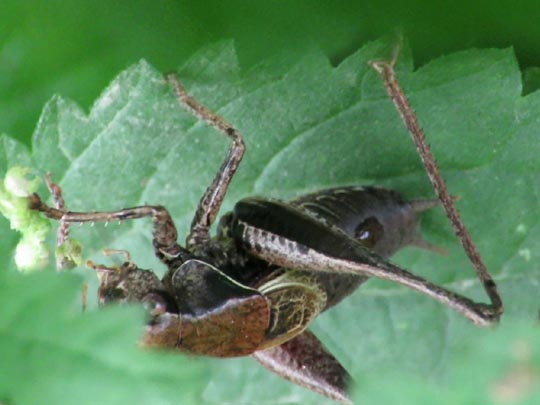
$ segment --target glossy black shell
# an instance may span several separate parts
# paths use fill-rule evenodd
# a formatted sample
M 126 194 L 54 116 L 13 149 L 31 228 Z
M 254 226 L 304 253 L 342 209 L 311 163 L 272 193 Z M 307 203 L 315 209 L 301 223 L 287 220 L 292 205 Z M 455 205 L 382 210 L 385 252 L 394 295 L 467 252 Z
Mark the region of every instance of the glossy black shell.
M 289 202 L 292 205 L 311 215 L 319 221 L 336 226 L 352 237 L 357 237 L 359 229 L 369 218 L 375 218 L 382 227 L 382 233 L 371 249 L 384 258 L 390 257 L 400 249 L 415 242 L 418 238 L 418 216 L 409 202 L 405 201 L 399 193 L 393 190 L 375 187 L 339 187 L 320 191 L 299 197 Z
M 248 199 L 238 202 L 234 211 L 232 226 L 239 221 L 250 223 L 257 223 L 258 227 L 268 230 L 275 234 L 291 240 L 309 242 L 304 244 L 310 246 L 319 246 L 328 252 L 340 247 L 329 245 L 322 226 L 305 226 L 311 221 L 323 224 L 327 227 L 336 227 L 350 236 L 357 239 L 383 258 L 387 258 L 401 248 L 414 243 L 418 238 L 418 216 L 410 203 L 406 201 L 395 191 L 373 187 L 342 187 L 323 190 L 298 197 L 286 205 L 261 199 L 262 210 L 255 207 L 257 199 Z M 336 304 L 356 289 L 366 278 L 353 275 L 329 273 L 315 273 L 315 278 L 327 294 L 327 308 Z M 261 274 L 268 272 L 260 269 L 252 281 L 241 280 L 249 285 L 255 286 Z M 240 244 L 246 241 L 238 240 L 239 236 L 233 230 L 232 234 Z M 365 239 L 366 229 L 369 237 Z

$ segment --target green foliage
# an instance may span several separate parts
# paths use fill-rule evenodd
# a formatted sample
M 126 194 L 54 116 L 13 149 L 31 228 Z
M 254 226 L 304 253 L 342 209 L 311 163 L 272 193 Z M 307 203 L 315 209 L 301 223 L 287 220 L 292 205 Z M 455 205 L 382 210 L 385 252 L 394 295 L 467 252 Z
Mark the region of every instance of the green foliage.
M 536 404 L 540 396 L 540 387 L 537 382 L 540 377 L 540 347 L 538 343 L 540 336 L 540 328 L 533 329 L 530 324 L 509 322 L 504 328 L 496 330 L 476 330 L 452 352 L 452 358 L 448 359 L 445 372 L 447 376 L 443 385 L 435 378 L 412 374 L 405 374 L 396 369 L 373 370 L 368 377 L 359 377 L 356 389 L 355 402 L 363 404 L 397 403 L 404 404 L 432 403 L 437 404 L 481 404 L 485 403 L 514 404 Z
M 35 403 L 50 404 L 141 403 L 191 403 L 200 391 L 203 371 L 196 363 L 177 356 L 170 356 L 163 353 L 145 353 L 136 348 L 136 343 L 143 321 L 142 310 L 112 308 L 81 315 L 79 298 L 80 282 L 77 278 L 44 273 L 22 276 L 12 273 L 0 272 L 0 359 L 0 400 L 6 403 L 26 404 Z
M 243 66 L 251 66 L 285 48 L 295 54 L 312 45 L 322 50 L 335 62 L 340 61 L 367 41 L 387 35 L 400 27 L 412 43 L 416 64 L 422 65 L 438 56 L 473 47 L 514 47 L 521 66 L 540 66 L 540 41 L 539 8 L 536 0 L 520 0 L 479 1 L 455 0 L 450 2 L 418 0 L 389 1 L 373 0 L 348 0 L 315 2 L 311 0 L 267 0 L 263 1 L 223 0 L 131 0 L 127 1 L 87 0 L 3 0 L 0 5 L 0 133 L 6 132 L 29 145 L 30 136 L 43 105 L 54 94 L 61 94 L 77 101 L 86 109 L 116 73 L 144 57 L 161 71 L 168 71 L 181 64 L 197 49 L 223 39 L 234 39 Z
M 533 345 L 529 326 L 514 327 L 517 320 L 531 326 L 538 309 L 539 266 L 538 141 L 540 102 L 538 91 L 522 98 L 519 68 L 510 50 L 466 51 L 435 60 L 413 73 L 411 57 L 403 55 L 398 68 L 403 84 L 425 130 L 452 193 L 460 197 L 459 208 L 482 254 L 499 282 L 507 313 L 498 331 L 478 331 L 473 325 L 426 297 L 386 283 L 372 281 L 344 303 L 317 319 L 313 329 L 359 381 L 373 403 L 382 392 L 372 388 L 386 375 L 412 383 L 381 386 L 396 398 L 430 396 L 436 386 L 450 391 L 459 381 L 458 370 L 469 370 L 468 353 L 488 369 L 494 368 L 509 351 L 477 351 L 522 340 Z M 395 188 L 411 198 L 432 197 L 432 192 L 415 151 L 376 74 L 368 68 L 366 61 L 386 55 L 386 47 L 380 42 L 368 44 L 334 68 L 320 51 L 308 50 L 297 56 L 280 55 L 242 73 L 232 43 L 224 42 L 198 52 L 178 72 L 191 94 L 235 125 L 245 137 L 248 151 L 228 194 L 224 209 L 231 209 L 233 202 L 250 193 L 283 198 L 324 187 L 370 183 Z M 22 403 L 96 402 L 103 403 L 201 402 L 220 403 L 324 403 L 320 397 L 270 375 L 249 358 L 232 360 L 190 359 L 169 354 L 137 352 L 133 347 L 143 324 L 141 313 L 127 308 L 115 308 L 78 315 L 77 284 L 73 278 L 48 272 L 27 277 L 11 272 L 10 252 L 19 237 L 2 222 L 2 258 L 6 260 L 0 273 L 0 400 Z M 0 175 L 13 164 L 29 164 L 44 173 L 48 170 L 62 187 L 69 210 L 108 210 L 147 203 L 165 205 L 173 216 L 183 240 L 200 196 L 219 166 L 228 144 L 226 139 L 181 110 L 159 72 L 143 61 L 122 72 L 95 102 L 88 116 L 71 101 L 56 96 L 47 103 L 35 132 L 31 152 L 6 136 L 0 146 Z M 444 215 L 438 209 L 425 214 L 422 231 L 426 239 L 449 250 L 449 258 L 410 248 L 395 260 L 420 274 L 476 298 L 485 299 L 468 262 L 456 242 Z M 164 271 L 152 254 L 149 221 L 72 228 L 72 233 L 82 244 L 85 256 L 99 263 L 107 261 L 99 252 L 102 248 L 128 249 L 139 266 Z M 488 403 L 488 396 L 472 392 L 461 403 Z M 471 385 L 486 384 L 480 370 L 470 376 Z M 88 270 L 78 272 L 95 285 L 94 275 Z M 536 353 L 530 366 L 537 377 L 539 365 Z M 425 387 L 418 382 L 429 377 L 435 385 Z M 494 384 L 506 374 L 488 374 Z M 31 380 L 43 383 L 30 390 Z M 421 391 L 411 394 L 411 385 Z

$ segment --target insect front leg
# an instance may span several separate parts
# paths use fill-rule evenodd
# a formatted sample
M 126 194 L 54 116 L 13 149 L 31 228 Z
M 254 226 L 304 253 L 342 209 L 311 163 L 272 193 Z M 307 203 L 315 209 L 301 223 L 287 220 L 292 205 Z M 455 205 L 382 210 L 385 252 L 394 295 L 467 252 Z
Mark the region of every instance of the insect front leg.
M 78 266 L 71 253 L 73 249 L 77 249 L 80 253 L 80 245 L 69 238 L 69 224 L 61 220 L 60 219 L 60 224 L 57 230 L 56 249 L 56 267 L 58 271 L 61 271 Z M 45 180 L 48 189 L 52 196 L 55 208 L 59 210 L 66 210 L 61 187 L 52 181 L 50 173 L 46 173 Z M 83 302 L 83 307 L 85 306 Z
M 47 187 L 53 198 L 56 209 L 63 210 L 65 209 L 65 202 L 62 195 L 62 191 L 61 187 L 52 181 L 50 172 L 45 175 L 45 180 Z M 62 245 L 67 239 L 69 235 L 69 226 L 64 222 L 60 220 L 60 225 L 57 232 L 57 246 Z M 57 262 L 57 268 L 63 267 Z
M 172 259 L 187 255 L 187 251 L 177 243 L 177 231 L 173 221 L 167 210 L 162 206 L 153 206 L 147 205 L 107 212 L 74 212 L 50 207 L 42 201 L 38 194 L 33 194 L 29 199 L 29 207 L 45 214 L 48 218 L 58 220 L 65 223 L 104 222 L 121 221 L 149 217 L 152 219 L 153 227 L 153 243 L 156 255 L 166 264 Z
M 56 266 L 57 270 L 60 271 L 73 268 L 79 264 L 77 259 L 74 256 L 74 252 L 77 257 L 81 252 L 81 246 L 77 241 L 69 239 L 69 224 L 61 220 L 57 231 Z M 52 196 L 56 209 L 65 210 L 65 202 L 63 198 L 61 187 L 52 181 L 51 174 L 47 173 L 45 177 L 46 185 Z M 83 283 L 81 289 L 81 306 L 83 313 L 86 309 L 87 305 L 88 285 L 87 283 Z
M 242 159 L 245 149 L 245 145 L 241 134 L 230 124 L 221 117 L 202 105 L 187 93 L 175 74 L 170 74 L 165 77 L 173 88 L 180 104 L 197 117 L 218 130 L 230 138 L 232 143 L 222 164 L 218 172 L 200 200 L 186 242 L 187 248 L 202 244 L 210 239 L 209 230 L 217 215 L 220 208 L 229 185 Z

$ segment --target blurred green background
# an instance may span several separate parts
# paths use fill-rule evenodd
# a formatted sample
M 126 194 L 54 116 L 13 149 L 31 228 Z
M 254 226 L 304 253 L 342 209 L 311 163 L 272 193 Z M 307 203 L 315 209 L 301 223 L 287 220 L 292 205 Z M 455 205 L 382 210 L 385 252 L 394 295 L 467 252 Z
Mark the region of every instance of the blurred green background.
M 410 42 L 417 67 L 442 54 L 473 47 L 514 47 L 522 68 L 540 66 L 540 7 L 536 1 L 439 1 L 409 0 L 398 2 L 386 0 L 350 1 L 268 0 L 264 1 L 234 0 L 183 1 L 179 0 L 96 0 L 92 1 L 72 0 L 2 0 L 0 4 L 0 131 L 28 143 L 43 104 L 56 92 L 71 98 L 87 109 L 116 73 L 143 57 L 162 71 L 174 69 L 200 47 L 224 38 L 235 39 L 242 67 L 247 68 L 276 52 L 314 46 L 321 48 L 336 64 L 367 41 L 392 32 L 396 27 L 400 27 Z

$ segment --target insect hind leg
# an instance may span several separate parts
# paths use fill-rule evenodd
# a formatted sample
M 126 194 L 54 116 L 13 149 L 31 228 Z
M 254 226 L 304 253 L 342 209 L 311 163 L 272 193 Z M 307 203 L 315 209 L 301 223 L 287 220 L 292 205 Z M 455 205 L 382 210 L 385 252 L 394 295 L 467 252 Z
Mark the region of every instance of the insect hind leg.
M 491 302 L 490 309 L 494 314 L 494 318 L 498 319 L 504 310 L 503 303 L 498 291 L 496 284 L 488 270 L 469 234 L 454 204 L 454 198 L 450 195 L 445 182 L 440 172 L 414 112 L 407 99 L 403 90 L 400 85 L 394 68 L 401 48 L 401 40 L 397 44 L 389 61 L 382 60 L 378 61 L 370 61 L 369 64 L 381 78 L 388 95 L 393 103 L 410 135 L 415 145 L 436 194 L 447 214 L 455 233 L 474 268 L 478 278 L 482 283 L 485 291 Z

